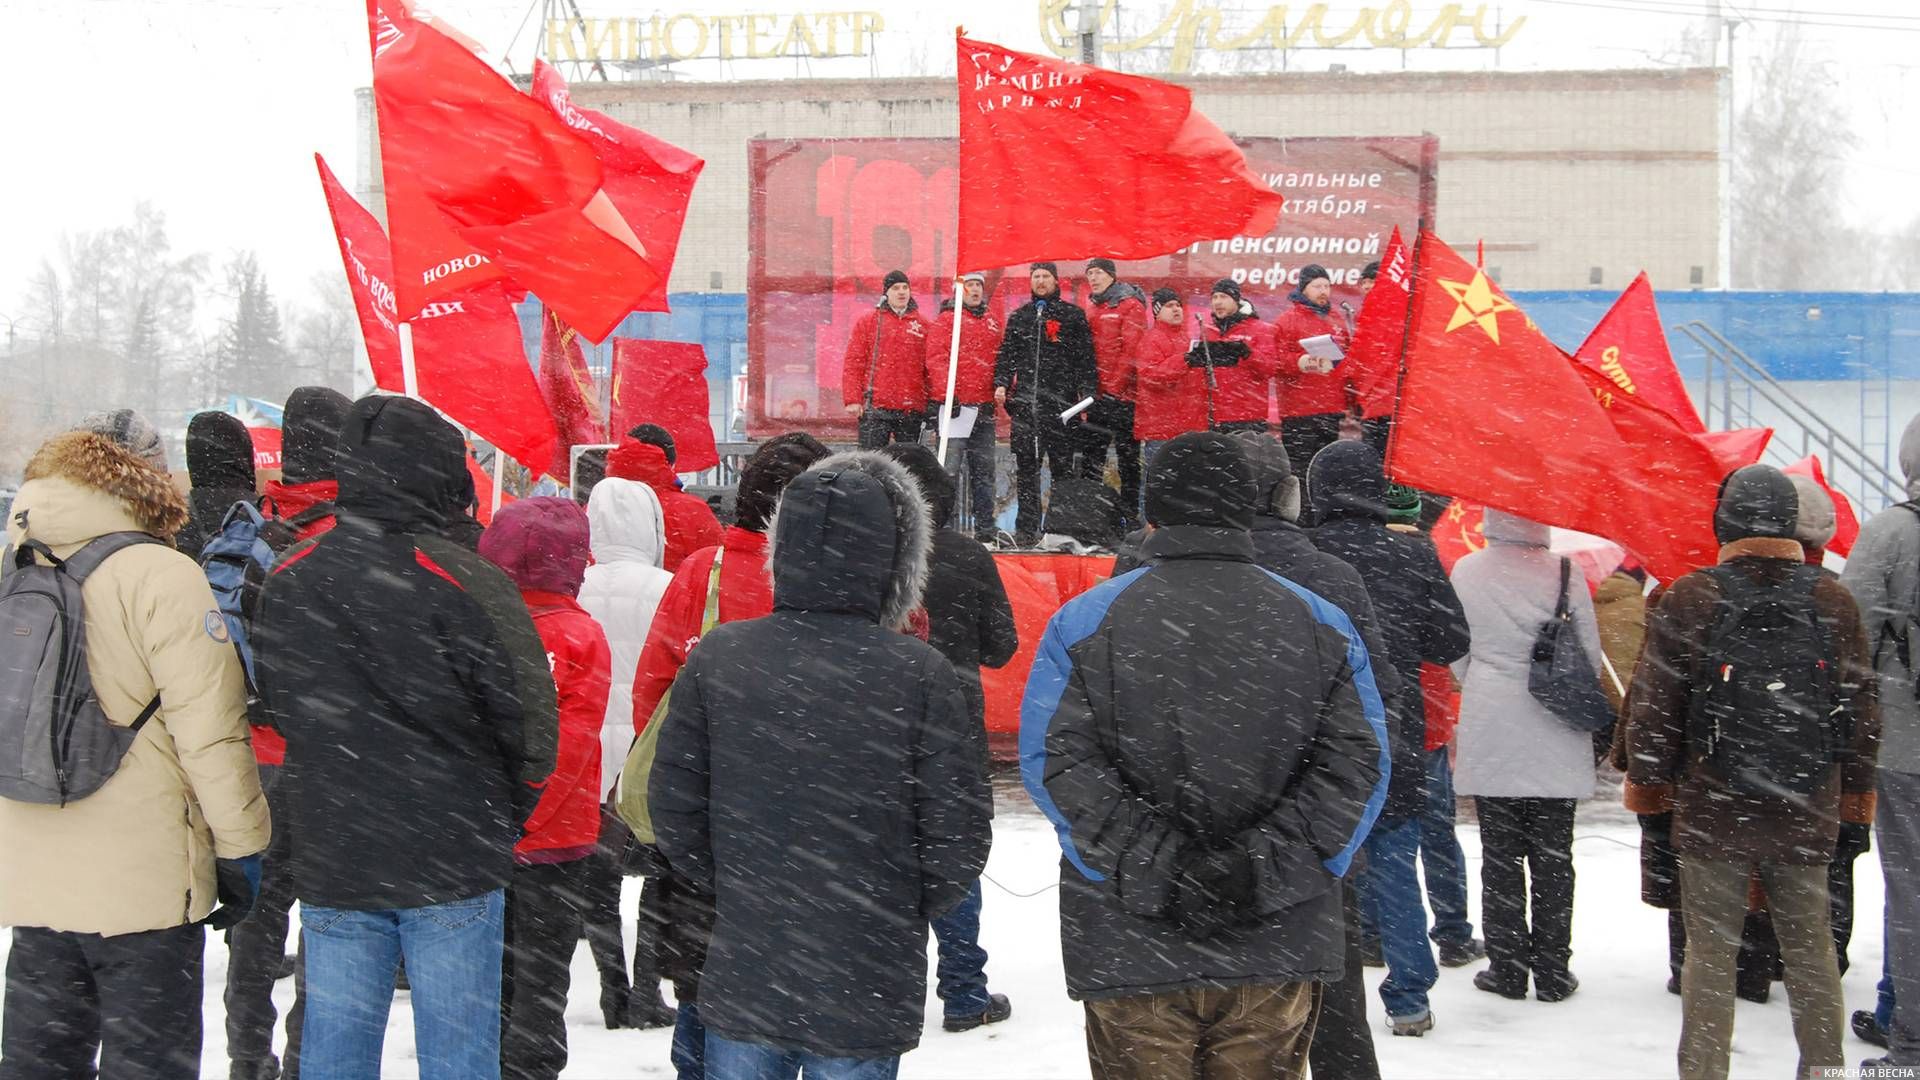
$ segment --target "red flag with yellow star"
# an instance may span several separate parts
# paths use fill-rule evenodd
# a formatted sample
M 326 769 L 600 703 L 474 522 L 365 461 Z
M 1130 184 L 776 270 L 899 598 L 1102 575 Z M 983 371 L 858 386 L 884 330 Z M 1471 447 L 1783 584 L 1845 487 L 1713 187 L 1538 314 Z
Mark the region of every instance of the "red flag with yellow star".
M 1404 360 L 1405 372 L 1388 451 L 1388 473 L 1401 483 L 1462 498 L 1546 523 L 1602 536 L 1632 549 L 1656 576 L 1666 581 L 1716 561 L 1711 519 L 1723 468 L 1710 448 L 1662 412 L 1566 356 L 1480 271 L 1431 234 L 1422 233 L 1411 304 L 1413 321 Z

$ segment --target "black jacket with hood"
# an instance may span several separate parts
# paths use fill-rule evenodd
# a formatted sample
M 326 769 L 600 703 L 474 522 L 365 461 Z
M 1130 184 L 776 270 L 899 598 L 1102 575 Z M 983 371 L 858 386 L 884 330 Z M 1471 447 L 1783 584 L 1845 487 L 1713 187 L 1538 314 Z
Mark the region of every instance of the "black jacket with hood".
M 1082 309 L 1057 293 L 1044 299 L 1036 296 L 1009 316 L 995 365 L 994 386 L 1008 388 L 1007 408 L 1016 428 L 1030 437 L 1036 423 L 1060 428 L 1059 413 L 1095 394 L 1099 383 L 1091 327 Z
M 927 923 L 963 899 L 983 868 L 990 841 L 991 798 L 980 768 L 984 731 L 966 712 L 952 665 L 931 647 L 897 630 L 920 601 L 931 539 L 925 503 L 908 471 L 886 455 L 857 451 L 823 459 L 786 488 L 772 527 L 773 615 L 717 627 L 694 648 L 675 685 L 651 777 L 650 801 L 660 849 L 677 871 L 713 887 L 718 913 L 698 993 L 703 1024 L 723 1037 L 827 1056 L 870 1058 L 898 1055 L 918 1044 L 924 1013 Z
M 230 414 L 210 411 L 197 414 L 190 419 L 186 436 L 186 456 L 190 487 L 188 495 L 189 519 L 174 539 L 177 549 L 198 561 L 206 542 L 217 532 L 226 513 L 238 501 L 251 501 L 256 497 L 252 438 L 242 420 Z
M 1379 626 L 1383 627 L 1388 660 L 1398 676 L 1399 691 L 1389 703 L 1393 745 L 1393 774 L 1383 823 L 1400 823 L 1420 813 L 1425 804 L 1425 713 L 1420 691 L 1420 664 L 1449 665 L 1468 653 L 1470 638 L 1464 611 L 1432 544 L 1426 537 L 1392 532 L 1387 527 L 1386 480 L 1380 456 L 1363 442 L 1341 439 L 1315 455 L 1308 473 L 1308 492 L 1318 524 L 1310 533 L 1314 547 L 1349 564 L 1365 582 Z
M 401 397 L 369 396 L 354 404 L 341 433 L 336 527 L 289 550 L 270 574 L 253 627 L 257 669 L 268 717 L 286 738 L 297 894 L 309 904 L 356 910 L 413 908 L 470 898 L 505 885 L 513 872 L 512 847 L 556 760 L 556 696 L 545 652 L 515 585 L 497 567 L 442 535 L 469 486 L 460 434 L 424 404 Z

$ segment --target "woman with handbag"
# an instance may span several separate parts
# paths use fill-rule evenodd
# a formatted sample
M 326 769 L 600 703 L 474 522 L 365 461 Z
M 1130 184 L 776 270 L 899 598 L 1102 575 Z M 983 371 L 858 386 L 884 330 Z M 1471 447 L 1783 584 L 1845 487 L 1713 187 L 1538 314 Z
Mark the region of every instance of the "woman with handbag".
M 1548 550 L 1549 528 L 1490 508 L 1485 517 L 1486 548 L 1461 559 L 1451 578 L 1467 617 L 1472 643 L 1468 658 L 1454 665 L 1462 685 L 1455 780 L 1456 792 L 1475 797 L 1483 847 L 1482 916 L 1490 967 L 1474 977 L 1475 987 L 1510 998 L 1525 998 L 1530 975 L 1537 1000 L 1555 1003 L 1573 994 L 1579 983 L 1569 970 L 1574 875 L 1571 848 L 1575 803 L 1595 790 L 1594 725 L 1612 717 L 1599 687 L 1599 637 L 1584 576 Z

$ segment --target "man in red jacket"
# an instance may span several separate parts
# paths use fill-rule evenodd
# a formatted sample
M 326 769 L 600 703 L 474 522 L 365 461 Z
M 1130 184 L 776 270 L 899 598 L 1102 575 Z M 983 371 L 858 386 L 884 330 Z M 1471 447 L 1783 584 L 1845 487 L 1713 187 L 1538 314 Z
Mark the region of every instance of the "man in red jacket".
M 1182 301 L 1173 289 L 1162 287 L 1152 295 L 1154 322 L 1141 339 L 1138 354 L 1134 437 L 1142 442 L 1148 464 L 1160 444 L 1183 433 L 1208 429 L 1214 389 L 1200 353 L 1189 351 L 1193 341 Z
M 1301 268 L 1299 286 L 1290 294 L 1287 309 L 1274 321 L 1274 353 L 1282 417 L 1282 438 L 1291 460 L 1310 463 L 1314 454 L 1339 438 L 1341 422 L 1354 403 L 1351 379 L 1338 363 L 1309 355 L 1299 342 L 1312 337 L 1331 336 L 1344 354 L 1352 342 L 1346 321 L 1332 311 L 1330 274 L 1316 263 Z
M 858 419 L 859 445 L 870 450 L 895 442 L 918 442 L 930 397 L 925 362 L 928 333 L 926 324 L 918 313 L 907 274 L 895 268 L 884 277 L 884 296 L 874 310 L 859 318 L 848 343 L 842 374 L 842 396 L 847 415 Z
M 1214 388 L 1210 421 L 1214 431 L 1268 430 L 1269 383 L 1273 380 L 1272 329 L 1259 320 L 1253 307 L 1243 299 L 1239 283 L 1225 277 L 1215 283 L 1210 297 L 1211 319 L 1202 322 L 1199 341 L 1193 346 L 1194 360 L 1210 372 Z
M 672 468 L 673 458 L 658 444 L 630 437 L 608 455 L 606 476 L 613 478 L 641 481 L 651 487 L 662 504 L 666 536 L 663 566 L 670 571 L 676 569 L 681 561 L 695 551 L 718 544 L 721 536 L 721 527 L 711 508 L 702 500 L 681 490 L 678 479 Z
M 479 540 L 480 554 L 502 568 L 518 587 L 542 642 L 558 696 L 559 728 L 556 764 L 514 850 L 515 869 L 507 892 L 504 961 L 501 986 L 501 1074 L 504 1080 L 552 1080 L 566 1066 L 568 1054 L 565 1012 L 574 946 L 582 935 L 586 876 L 599 831 L 600 732 L 609 695 L 611 656 L 603 631 L 576 601 L 589 554 L 587 514 L 569 498 L 535 497 L 502 507 Z
M 987 544 L 994 539 L 995 440 L 994 365 L 1005 329 L 1000 319 L 987 309 L 984 276 L 978 272 L 963 275 L 963 318 L 952 404 L 977 409 L 974 424 L 964 442 L 964 458 L 975 539 Z M 931 402 L 936 406 L 945 401 L 955 313 L 951 300 L 942 302 L 941 315 L 929 331 L 926 346 L 926 376 Z
M 1092 329 L 1099 388 L 1084 429 L 1088 443 L 1086 452 L 1103 464 L 1109 444 L 1114 450 L 1121 486 L 1121 502 L 1129 531 L 1137 526 L 1141 511 L 1141 468 L 1139 443 L 1134 436 L 1137 363 L 1140 343 L 1148 327 L 1147 296 L 1136 284 L 1117 281 L 1115 263 L 1111 259 L 1099 258 L 1088 261 L 1086 276 L 1090 291 L 1086 313 Z

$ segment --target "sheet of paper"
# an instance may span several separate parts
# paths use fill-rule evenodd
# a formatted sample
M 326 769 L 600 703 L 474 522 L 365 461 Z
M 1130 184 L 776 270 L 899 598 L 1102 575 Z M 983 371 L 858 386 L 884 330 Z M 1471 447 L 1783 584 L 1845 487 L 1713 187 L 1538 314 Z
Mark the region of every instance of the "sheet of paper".
M 1321 359 L 1338 362 L 1344 359 L 1344 353 L 1331 335 L 1321 335 L 1302 339 L 1297 342 L 1308 355 Z
M 958 406 L 945 419 L 945 437 L 950 440 L 964 440 L 970 436 L 979 415 L 979 406 Z
M 1094 398 L 1089 396 L 1061 413 L 1060 418 L 1063 424 L 1069 421 L 1074 417 L 1088 410 L 1094 402 Z

